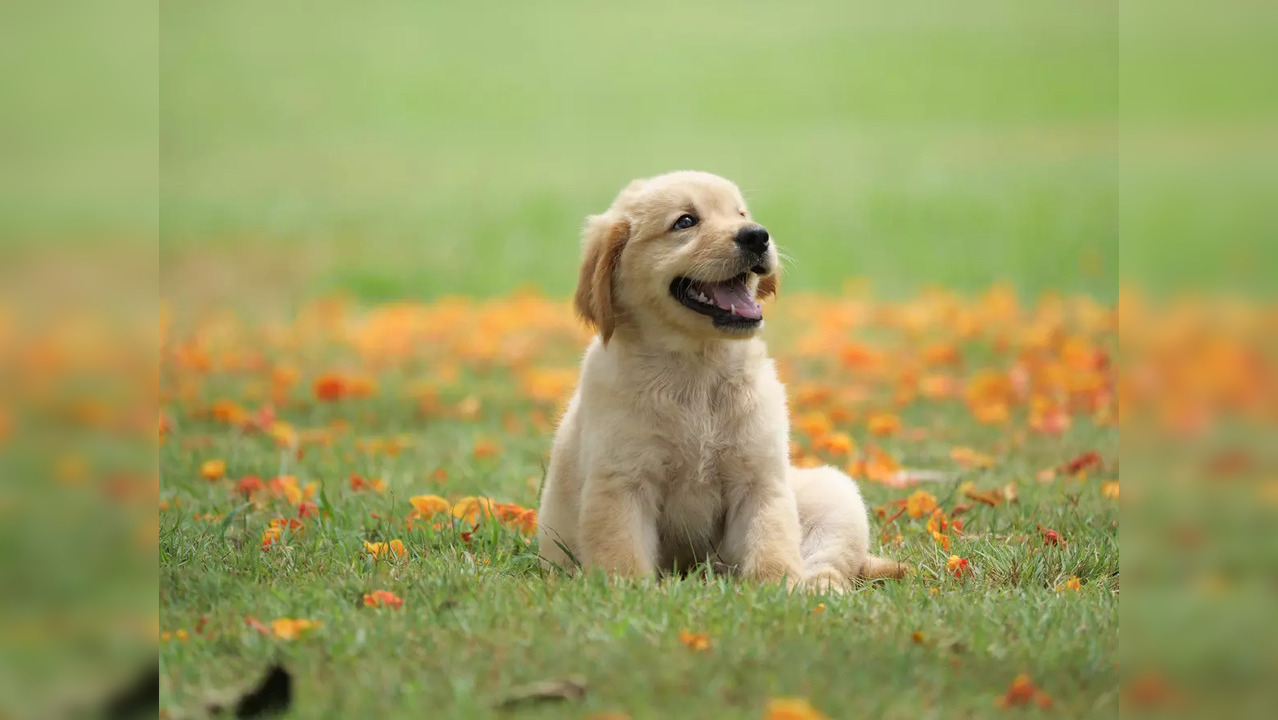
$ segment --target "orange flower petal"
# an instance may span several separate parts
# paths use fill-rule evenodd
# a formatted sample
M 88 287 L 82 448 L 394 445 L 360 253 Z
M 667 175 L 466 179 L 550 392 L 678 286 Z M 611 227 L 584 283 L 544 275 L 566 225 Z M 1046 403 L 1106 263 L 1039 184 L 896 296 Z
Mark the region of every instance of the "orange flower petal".
M 435 495 L 418 495 L 410 498 L 409 502 L 422 517 L 430 517 L 437 514 L 442 514 L 450 513 L 452 509 L 452 505 L 445 498 Z
M 681 630 L 679 637 L 681 642 L 694 651 L 707 651 L 710 647 L 710 636 L 704 633 L 693 633 L 686 630 Z
M 876 435 L 883 436 L 887 436 L 892 435 L 900 431 L 902 424 L 900 418 L 894 414 L 884 413 L 878 413 L 870 416 L 867 420 L 867 427 L 870 432 Z
M 221 460 L 207 460 L 202 463 L 200 473 L 203 478 L 211 482 L 221 479 L 225 475 L 226 467 L 225 461 Z
M 384 590 L 378 590 L 363 595 L 363 603 L 366 607 L 375 608 L 383 608 L 397 609 L 403 606 L 403 600 L 393 592 Z
M 769 700 L 765 711 L 764 720 L 830 720 L 827 716 L 816 709 L 808 700 L 801 698 L 776 698 Z
M 922 489 L 916 491 L 907 498 L 906 503 L 907 514 L 911 517 L 918 518 L 930 513 L 937 508 L 937 501 L 934 495 Z

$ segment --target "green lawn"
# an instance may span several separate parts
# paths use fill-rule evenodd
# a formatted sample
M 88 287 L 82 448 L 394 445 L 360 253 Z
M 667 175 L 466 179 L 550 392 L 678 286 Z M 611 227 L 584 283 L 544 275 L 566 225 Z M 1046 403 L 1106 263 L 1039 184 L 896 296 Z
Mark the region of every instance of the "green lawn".
M 921 348 L 956 337 L 939 304 L 935 316 L 908 332 L 899 327 L 903 306 L 888 306 L 860 336 L 892 360 L 877 371 L 836 359 L 845 351 L 803 350 L 793 330 L 812 329 L 813 316 L 794 300 L 776 309 L 773 347 L 791 383 L 800 454 L 843 464 L 857 458 L 817 449 L 806 416 L 821 413 L 866 449 L 876 444 L 911 468 L 943 471 L 947 479 L 923 485 L 947 512 L 972 503 L 961 484 L 982 492 L 1016 484 L 1018 503 L 970 507 L 947 552 L 925 530 L 926 517 L 895 520 L 880 551 L 904 560 L 915 572 L 903 581 L 872 585 L 846 597 L 787 596 L 779 589 L 697 577 L 644 586 L 544 577 L 520 533 L 496 523 L 464 524 L 404 527 L 412 495 L 483 496 L 534 507 L 560 389 L 543 392 L 527 376 L 530 368 L 572 368 L 580 344 L 567 305 L 513 300 L 480 305 L 425 305 L 413 311 L 430 324 L 353 309 L 332 325 L 310 315 L 268 333 L 257 322 L 227 325 L 216 317 L 174 326 L 165 377 L 167 435 L 161 448 L 160 601 L 162 630 L 190 635 L 161 644 L 165 709 L 196 712 L 207 695 L 241 687 L 271 659 L 282 658 L 298 675 L 300 717 L 412 717 L 485 717 L 492 704 L 520 683 L 580 674 L 589 681 L 586 699 L 572 706 L 508 711 L 510 717 L 583 717 L 612 708 L 635 717 L 758 717 L 768 696 L 804 695 L 834 717 L 982 717 L 1017 674 L 1028 673 L 1055 701 L 1055 716 L 1093 717 L 1117 713 L 1118 591 L 1118 503 L 1100 490 L 1117 473 L 1118 431 L 1081 413 L 1060 437 L 1028 431 L 1026 408 L 1016 403 L 1009 425 L 976 424 L 961 399 L 894 400 L 902 366 L 964 382 L 986 367 L 1006 370 L 1019 353 L 998 349 L 998 338 L 1027 332 L 1032 326 L 992 322 L 958 346 L 958 359 L 922 353 Z M 236 485 L 246 475 L 268 480 L 284 474 L 318 487 L 313 500 L 327 517 L 304 517 L 305 530 L 260 550 L 262 534 L 275 517 L 297 517 L 299 507 L 271 492 L 257 492 L 247 507 Z M 301 458 L 266 434 L 242 430 L 227 400 L 250 411 L 273 396 L 279 416 L 303 439 Z M 378 385 L 370 396 L 318 401 L 312 384 L 333 369 L 370 374 Z M 270 639 L 251 628 L 244 616 L 317 620 L 322 626 L 296 641 Z M 1038 474 L 1094 449 L 1102 463 L 1083 481 L 1063 474 L 1041 483 Z M 869 430 L 872 413 L 896 407 L 906 429 L 885 438 Z M 915 489 L 862 482 L 870 506 L 890 505 Z M 964 470 L 950 455 L 956 446 L 991 454 L 992 468 Z M 407 557 L 375 562 L 363 543 L 404 540 Z M 382 588 L 403 597 L 403 609 L 362 608 L 362 595 Z M 712 649 L 694 653 L 678 640 L 681 630 L 708 633 Z M 946 565 L 950 553 L 969 560 L 971 575 L 956 579 Z M 225 461 L 225 477 L 204 480 L 201 467 L 209 460 Z M 353 488 L 350 475 L 385 481 L 382 491 Z M 297 384 L 275 386 L 280 367 L 298 370 Z M 1093 330 L 1083 335 L 1111 351 L 1115 336 Z M 862 342 L 837 332 L 829 336 L 841 348 Z M 366 345 L 379 323 L 388 346 Z M 408 338 L 407 355 L 393 354 L 397 338 Z M 1065 545 L 1051 544 L 1042 528 L 1055 530 Z M 500 343 L 474 345 L 475 337 L 501 337 Z M 1061 589 L 1074 576 L 1081 589 Z
M 296 673 L 296 717 L 586 717 L 614 711 L 638 718 L 762 718 L 768 697 L 805 696 L 830 717 L 990 717 L 1014 677 L 1025 672 L 1055 701 L 1049 712 L 1032 705 L 1016 714 L 1095 718 L 1118 715 L 1118 502 L 1102 496 L 1099 481 L 1118 479 L 1118 430 L 1079 414 L 1061 437 L 1029 432 L 1023 402 L 1006 425 L 981 426 L 958 399 L 892 402 L 900 371 L 916 366 L 929 342 L 957 342 L 959 364 L 919 367 L 963 383 L 985 366 L 1007 371 L 1034 324 L 1027 314 L 961 338 L 940 310 L 915 334 L 898 326 L 939 301 L 903 306 L 856 327 L 835 324 L 827 357 L 804 349 L 796 334 L 823 314 L 803 311 L 802 290 L 835 294 L 859 277 L 881 297 L 906 300 L 936 286 L 971 295 L 1005 279 L 1026 297 L 1059 290 L 1113 303 L 1118 287 L 1117 18 L 1111 3 L 1032 4 L 1014 0 L 623 5 L 591 3 L 258 3 L 237 1 L 161 5 L 161 296 L 175 311 L 160 385 L 170 429 L 160 450 L 160 629 L 189 636 L 160 644 L 163 711 L 198 717 L 207 697 L 243 688 L 276 658 Z M 550 435 L 557 400 L 529 398 L 526 367 L 573 368 L 581 343 L 565 305 L 467 305 L 428 305 L 403 358 L 355 350 L 380 302 L 502 297 L 528 285 L 553 298 L 568 296 L 577 273 L 577 228 L 630 178 L 677 168 L 707 169 L 734 179 L 791 257 L 770 338 L 792 388 L 831 387 L 834 398 L 796 411 L 854 412 L 835 428 L 886 450 L 908 467 L 953 473 L 945 482 L 924 485 L 948 511 L 965 502 L 961 482 L 986 490 L 1017 483 L 1019 503 L 973 507 L 947 553 L 924 530 L 925 518 L 897 520 L 903 543 L 881 548 L 915 569 L 907 580 L 871 585 L 845 597 L 794 596 L 721 578 L 672 580 L 649 586 L 543 577 L 519 532 L 500 526 L 403 529 L 411 495 L 486 496 L 534 508 Z M 349 424 L 299 458 L 267 437 L 208 417 L 214 400 L 233 400 L 252 411 L 268 398 L 277 367 L 296 368 L 300 382 L 278 398 L 277 416 L 301 432 Z M 317 483 L 325 515 L 265 552 L 259 541 L 271 518 L 297 515 L 289 501 L 264 496 L 245 508 L 234 483 L 246 475 Z M 493 704 L 521 683 L 581 675 L 589 686 L 582 701 L 494 711 Z M 324 371 L 365 372 L 378 383 L 372 397 L 319 403 L 310 385 Z M 861 342 L 886 349 L 895 364 L 876 374 L 839 364 L 840 350 Z M 1094 449 L 1104 462 L 1088 479 L 1038 482 L 1036 474 Z M 343 330 L 297 308 L 333 292 L 355 299 Z M 292 642 L 265 636 L 244 620 L 315 619 L 323 625 Z M 899 411 L 907 432 L 877 439 L 865 427 L 868 412 Z M 364 552 L 364 541 L 405 540 L 408 557 L 376 563 Z M 949 455 L 959 445 L 994 455 L 990 470 L 962 470 Z M 211 370 L 182 365 L 174 350 L 188 340 L 210 352 Z M 915 489 L 862 483 L 871 507 L 904 498 Z M 404 598 L 400 610 L 363 608 L 362 595 L 383 588 Z M 709 634 L 710 650 L 696 653 L 679 641 L 682 629 Z M 349 475 L 384 479 L 385 492 L 352 491 Z M 973 574 L 960 580 L 946 570 L 950 552 L 970 560 Z M 402 452 L 367 451 L 368 440 L 403 437 Z M 201 479 L 202 462 L 225 460 L 226 478 Z M 1045 545 L 1039 524 L 1066 539 L 1065 547 Z M 1090 330 L 1089 338 L 1112 351 L 1115 334 Z M 430 408 L 420 408 L 420 382 L 438 394 Z M 478 442 L 496 442 L 495 457 L 475 457 Z M 495 351 L 466 338 L 505 338 Z M 1058 589 L 1076 575 L 1080 591 Z
M 297 3 L 286 5 L 237 2 L 167 4 L 162 8 L 161 287 L 169 297 L 200 292 L 217 299 L 262 295 L 281 282 L 307 295 L 337 290 L 370 299 L 500 293 L 527 283 L 564 296 L 575 279 L 576 232 L 585 214 L 601 210 L 632 177 L 686 168 L 714 171 L 740 183 L 758 216 L 796 259 L 790 286 L 837 291 L 848 277 L 870 278 L 881 291 L 900 296 L 930 282 L 973 291 L 1003 279 L 1030 293 L 1049 288 L 1115 297 L 1118 266 L 1117 16 L 1110 2 L 1058 5 L 1011 0 L 872 2 L 603 4 L 570 0 L 550 3 Z

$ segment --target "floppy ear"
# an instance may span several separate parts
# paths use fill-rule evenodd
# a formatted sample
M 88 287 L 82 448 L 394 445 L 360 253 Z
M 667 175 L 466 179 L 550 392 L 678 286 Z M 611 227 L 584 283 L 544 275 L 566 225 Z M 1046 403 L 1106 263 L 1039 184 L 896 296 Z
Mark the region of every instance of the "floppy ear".
M 574 298 L 574 302 L 578 315 L 599 332 L 602 341 L 606 346 L 616 326 L 616 314 L 614 309 L 612 289 L 614 272 L 622 250 L 629 238 L 630 227 L 627 221 L 614 219 L 613 215 L 601 215 L 590 218 L 584 233 L 584 257 Z
M 758 298 L 763 299 L 775 296 L 779 289 L 779 276 L 776 272 L 760 279 L 756 293 Z

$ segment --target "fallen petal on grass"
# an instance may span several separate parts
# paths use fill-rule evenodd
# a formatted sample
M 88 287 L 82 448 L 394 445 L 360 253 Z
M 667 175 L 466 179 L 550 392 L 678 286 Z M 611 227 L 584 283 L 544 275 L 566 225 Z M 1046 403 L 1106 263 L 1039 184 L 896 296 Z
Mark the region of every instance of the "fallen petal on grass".
M 992 489 L 979 491 L 974 488 L 968 488 L 963 491 L 963 495 L 967 498 L 976 502 L 992 507 L 996 507 L 1003 503 L 1004 499 L 1003 492 L 999 489 Z
M 902 424 L 900 419 L 897 415 L 888 413 L 878 413 L 869 417 L 867 421 L 867 429 L 873 434 L 880 436 L 888 436 L 896 434 L 901 430 Z
M 906 499 L 906 510 L 908 515 L 913 518 L 920 518 L 933 512 L 937 506 L 937 501 L 935 496 L 924 490 L 917 490 Z
M 694 633 L 686 630 L 682 630 L 679 635 L 679 641 L 692 650 L 700 652 L 705 651 L 710 649 L 711 643 L 709 635 L 705 633 Z
M 200 473 L 201 477 L 211 482 L 219 480 L 225 475 L 226 467 L 225 461 L 221 460 L 207 460 L 202 463 Z
M 987 469 L 993 466 L 995 460 L 992 456 L 973 450 L 972 448 L 960 446 L 952 449 L 950 453 L 952 459 L 960 465 L 967 468 Z
M 374 608 L 384 608 L 397 609 L 402 607 L 404 602 L 399 596 L 392 592 L 384 590 L 377 590 L 370 593 L 364 594 L 362 600 L 365 607 Z
M 410 498 L 409 502 L 422 517 L 428 518 L 437 514 L 446 514 L 451 512 L 452 506 L 447 500 L 442 497 L 435 495 L 418 495 Z
M 764 720 L 830 720 L 827 716 L 815 708 L 806 698 L 783 697 L 769 700 L 765 709 Z
M 1066 548 L 1067 544 L 1065 540 L 1061 538 L 1060 534 L 1055 530 L 1047 528 L 1039 524 L 1037 527 L 1043 539 L 1044 545 L 1053 547 Z
M 274 636 L 283 640 L 293 640 L 319 627 L 323 623 L 306 619 L 280 618 L 272 621 L 271 626 L 271 631 Z
M 1088 451 L 1061 465 L 1059 469 L 1062 472 L 1069 475 L 1077 475 L 1083 472 L 1100 466 L 1101 462 L 1101 456 L 1096 451 Z
M 1050 696 L 1038 688 L 1028 674 L 1021 673 L 1013 680 L 1005 694 L 996 699 L 996 706 L 1005 709 L 1028 706 L 1031 702 L 1045 710 L 1050 709 L 1054 703 Z
M 374 542 L 364 541 L 364 550 L 375 559 L 386 559 L 392 557 L 403 557 L 406 553 L 406 548 L 403 542 L 398 539 L 387 542 Z

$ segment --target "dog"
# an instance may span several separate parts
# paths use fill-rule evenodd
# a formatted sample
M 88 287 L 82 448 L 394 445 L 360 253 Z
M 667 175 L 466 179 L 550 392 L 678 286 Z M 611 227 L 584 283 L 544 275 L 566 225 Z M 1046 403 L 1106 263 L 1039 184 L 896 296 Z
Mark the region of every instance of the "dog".
M 635 578 L 684 571 L 707 561 L 758 582 L 838 592 L 848 589 L 859 578 L 899 577 L 904 569 L 895 562 L 869 555 L 868 515 L 854 480 L 833 467 L 798 469 L 788 465 L 789 425 L 784 388 L 758 334 L 765 323 L 760 301 L 778 294 L 779 253 L 767 230 L 753 219 L 738 188 L 726 179 L 704 172 L 682 171 L 634 181 L 621 191 L 607 212 L 588 218 L 583 234 L 583 259 L 574 300 L 576 312 L 598 332 L 585 351 L 578 385 L 557 428 L 540 503 L 538 537 L 543 565 L 575 572 L 579 568 Z

